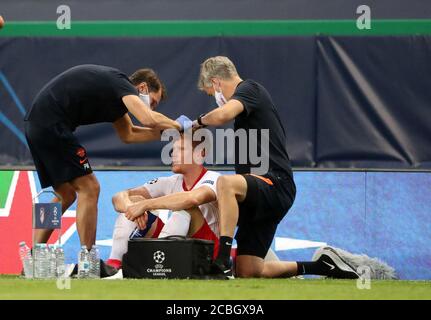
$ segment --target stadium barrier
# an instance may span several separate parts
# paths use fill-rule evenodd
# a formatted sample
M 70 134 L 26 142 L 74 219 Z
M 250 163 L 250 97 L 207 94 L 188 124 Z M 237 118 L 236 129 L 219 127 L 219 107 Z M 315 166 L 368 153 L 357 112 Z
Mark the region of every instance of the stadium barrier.
M 213 99 L 198 91 L 196 87 L 200 64 L 205 58 L 219 54 L 228 56 L 235 62 L 239 72 L 245 78 L 252 78 L 262 83 L 271 93 L 287 131 L 289 152 L 294 167 L 319 168 L 363 168 L 422 169 L 431 167 L 431 148 L 427 148 L 431 134 L 429 101 L 431 101 L 430 80 L 431 35 L 372 36 L 279 36 L 159 37 L 129 37 L 125 38 L 93 37 L 0 37 L 0 165 L 31 165 L 32 160 L 25 142 L 22 119 L 39 89 L 55 75 L 77 64 L 92 63 L 108 65 L 118 68 L 129 74 L 138 68 L 146 66 L 157 70 L 168 89 L 168 99 L 158 110 L 173 118 L 185 114 L 193 118 L 215 106 Z M 123 145 L 110 125 L 102 124 L 77 129 L 77 135 L 86 147 L 93 166 L 114 165 L 160 165 L 161 142 L 139 145 Z
M 431 254 L 429 247 L 431 236 L 428 228 L 431 224 L 429 191 L 431 187 L 431 174 L 422 172 L 333 172 L 298 171 L 294 173 L 298 191 L 295 202 L 291 210 L 279 225 L 272 247 L 280 258 L 286 260 L 310 260 L 317 247 L 328 244 L 356 253 L 364 253 L 372 257 L 378 257 L 395 268 L 401 279 L 431 279 Z M 31 197 L 41 189 L 35 171 L 0 171 L 0 229 L 9 231 L 0 233 L 0 273 L 17 273 L 21 271 L 18 253 L 18 243 L 23 240 L 30 244 L 31 230 Z M 101 247 L 101 258 L 108 259 L 112 240 L 112 233 L 116 214 L 112 208 L 111 197 L 116 192 L 145 182 L 157 177 L 170 175 L 170 171 L 96 171 L 96 175 L 102 187 L 99 203 L 99 214 L 97 234 L 97 244 Z M 75 204 L 63 216 L 63 239 L 67 264 L 76 261 L 79 248 L 79 243 L 75 222 Z M 51 243 L 59 240 L 54 238 Z

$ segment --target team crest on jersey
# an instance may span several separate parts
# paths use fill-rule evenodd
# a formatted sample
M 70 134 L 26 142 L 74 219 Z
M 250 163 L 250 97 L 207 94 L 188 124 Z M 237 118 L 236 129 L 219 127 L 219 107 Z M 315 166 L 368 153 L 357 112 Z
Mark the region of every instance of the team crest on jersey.
M 86 154 L 86 152 L 84 148 L 78 148 L 76 152 L 77 155 L 81 158 L 83 158 Z
M 206 180 L 202 182 L 202 184 L 206 184 L 205 183 L 213 185 L 214 183 L 214 181 L 210 180 Z
M 151 180 L 146 184 L 153 184 L 157 183 L 158 179 L 156 178 Z

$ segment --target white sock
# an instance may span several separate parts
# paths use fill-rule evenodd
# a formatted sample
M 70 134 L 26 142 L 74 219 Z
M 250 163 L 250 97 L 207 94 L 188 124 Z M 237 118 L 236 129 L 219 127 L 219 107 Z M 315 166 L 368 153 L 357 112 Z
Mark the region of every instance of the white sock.
M 182 236 L 186 236 L 189 230 L 191 218 L 190 214 L 186 210 L 182 210 L 173 212 L 170 218 L 165 224 L 159 235 L 159 238 L 163 238 L 168 236 L 177 235 Z
M 127 252 L 129 236 L 137 226 L 136 223 L 129 220 L 122 214 L 118 214 L 115 224 L 113 234 L 113 243 L 109 259 L 122 260 L 123 255 Z

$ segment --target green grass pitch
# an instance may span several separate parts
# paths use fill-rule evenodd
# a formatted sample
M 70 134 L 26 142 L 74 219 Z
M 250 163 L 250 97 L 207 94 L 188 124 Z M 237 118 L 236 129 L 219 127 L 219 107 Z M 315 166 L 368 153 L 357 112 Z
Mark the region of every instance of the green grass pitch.
M 237 279 L 229 281 L 213 280 L 75 280 L 71 280 L 69 289 L 58 290 L 55 280 L 27 280 L 14 276 L 5 276 L 0 276 L 0 300 L 11 299 L 142 299 L 161 300 L 165 299 L 174 300 L 226 300 L 233 299 L 237 300 L 270 299 L 280 300 L 299 299 L 413 299 L 431 299 L 431 281 L 371 281 L 371 289 L 357 289 L 356 280 L 303 279 Z

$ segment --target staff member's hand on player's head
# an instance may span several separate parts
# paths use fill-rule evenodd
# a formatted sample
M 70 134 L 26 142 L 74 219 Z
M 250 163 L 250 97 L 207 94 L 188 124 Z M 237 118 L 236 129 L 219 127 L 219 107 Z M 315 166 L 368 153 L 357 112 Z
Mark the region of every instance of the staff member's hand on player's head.
M 193 121 L 186 116 L 184 115 L 182 115 L 175 120 L 180 124 L 181 128 L 180 131 L 183 132 L 188 130 L 192 128 L 193 124 Z

